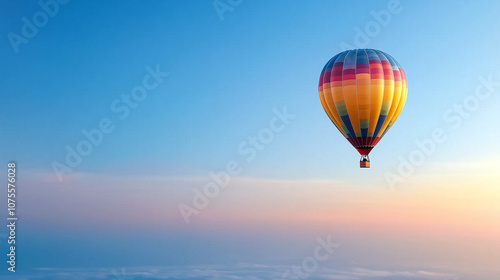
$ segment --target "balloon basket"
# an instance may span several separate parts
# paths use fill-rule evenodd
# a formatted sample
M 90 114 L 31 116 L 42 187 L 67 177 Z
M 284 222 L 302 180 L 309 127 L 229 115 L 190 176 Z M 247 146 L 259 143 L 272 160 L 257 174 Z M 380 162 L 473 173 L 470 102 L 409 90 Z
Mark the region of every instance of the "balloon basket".
M 360 161 L 360 168 L 370 168 L 370 160 L 368 156 L 369 155 L 362 155 Z

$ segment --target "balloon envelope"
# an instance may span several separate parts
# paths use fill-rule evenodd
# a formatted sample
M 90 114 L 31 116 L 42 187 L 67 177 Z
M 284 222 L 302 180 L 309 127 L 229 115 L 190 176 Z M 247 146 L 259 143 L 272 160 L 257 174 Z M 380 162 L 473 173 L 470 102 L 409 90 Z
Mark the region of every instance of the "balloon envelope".
M 402 112 L 407 96 L 407 81 L 405 73 L 396 60 L 386 53 L 378 50 L 368 49 L 357 49 L 342 52 L 330 59 L 321 72 L 319 84 L 319 97 L 324 110 L 343 136 L 355 147 L 362 156 L 359 167 L 370 167 L 370 162 L 368 156 L 370 152 L 392 126 Z

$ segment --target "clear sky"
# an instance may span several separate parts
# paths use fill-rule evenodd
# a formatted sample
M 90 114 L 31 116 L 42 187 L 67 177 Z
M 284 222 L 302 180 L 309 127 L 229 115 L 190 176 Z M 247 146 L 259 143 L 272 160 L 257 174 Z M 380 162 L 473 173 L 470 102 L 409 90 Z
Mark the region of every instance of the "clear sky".
M 2 177 L 6 180 L 7 161 L 15 161 L 18 166 L 18 273 L 14 275 L 2 269 L 8 279 L 200 279 L 275 279 L 313 255 L 318 239 L 329 236 L 341 246 L 309 274 L 311 279 L 499 279 L 500 246 L 500 179 L 497 168 L 500 111 L 499 2 L 413 1 L 316 1 L 312 2 L 268 1 L 68 1 L 1 1 L 0 6 L 0 59 L 4 67 L 0 68 L 0 110 Z M 408 99 L 400 118 L 371 154 L 371 169 L 359 170 L 359 154 L 339 133 L 322 109 L 318 95 L 318 79 L 325 62 L 346 47 L 379 49 L 392 55 L 404 68 L 409 84 Z M 225 172 L 229 163 L 237 171 L 203 209 L 196 209 L 193 200 L 197 191 L 214 182 L 210 173 Z M 7 261 L 6 227 L 0 230 L 2 260 Z M 1 191 L 1 212 L 6 214 L 7 191 Z M 182 204 L 196 210 L 186 221 Z M 93 145 L 85 135 L 101 129 Z M 87 151 L 78 161 L 67 151 Z M 259 135 L 266 140 L 253 147 L 251 141 Z

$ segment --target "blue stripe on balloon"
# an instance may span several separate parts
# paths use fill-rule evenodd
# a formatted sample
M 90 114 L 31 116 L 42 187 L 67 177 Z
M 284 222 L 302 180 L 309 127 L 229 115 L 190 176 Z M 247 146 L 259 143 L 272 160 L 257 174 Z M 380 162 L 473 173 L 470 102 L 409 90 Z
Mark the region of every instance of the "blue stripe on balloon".
M 373 137 L 377 137 L 387 117 L 387 115 L 380 115 L 374 132 Z
M 368 132 L 368 128 L 361 128 L 361 136 L 363 137 L 367 137 Z
M 349 115 L 344 115 L 346 116 L 341 116 L 341 118 L 349 133 L 348 132 L 348 137 L 355 137 L 355 133 L 354 132 L 353 127 L 350 120 Z

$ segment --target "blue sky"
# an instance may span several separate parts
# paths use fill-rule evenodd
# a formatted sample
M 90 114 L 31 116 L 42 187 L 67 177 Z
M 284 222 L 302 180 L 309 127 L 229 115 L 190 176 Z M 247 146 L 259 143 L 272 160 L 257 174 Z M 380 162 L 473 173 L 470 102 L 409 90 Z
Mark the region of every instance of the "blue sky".
M 485 166 L 490 167 L 499 153 L 498 146 L 490 144 L 500 137 L 497 123 L 499 102 L 498 87 L 455 127 L 442 116 L 456 104 L 463 104 L 481 84 L 481 77 L 500 82 L 498 14 L 500 3 L 493 1 L 457 5 L 456 1 L 398 1 L 397 11 L 371 35 L 365 45 L 356 44 L 358 28 L 364 32 L 382 10 L 387 11 L 394 1 L 318 1 L 311 3 L 280 1 L 243 1 L 220 17 L 211 1 L 74 1 L 64 4 L 24 45 L 12 46 L 9 33 L 22 34 L 23 16 L 30 20 L 43 8 L 35 1 L 4 1 L 0 4 L 1 32 L 4 36 L 0 41 L 1 81 L 0 126 L 2 130 L 0 157 L 4 163 L 13 160 L 18 163 L 21 188 L 19 212 L 25 220 L 20 236 L 26 267 L 36 275 L 40 267 L 90 269 L 150 266 L 256 263 L 272 266 L 290 265 L 279 258 L 292 257 L 301 260 L 313 248 L 316 236 L 337 233 L 341 240 L 344 235 L 353 252 L 338 256 L 338 263 L 350 263 L 341 268 L 363 277 L 352 263 L 356 256 L 379 254 L 375 248 L 365 252 L 354 244 L 368 242 L 376 237 L 348 238 L 359 228 L 342 231 L 330 230 L 309 216 L 303 218 L 308 227 L 282 221 L 290 204 L 311 212 L 327 207 L 311 186 L 332 186 L 325 193 L 347 213 L 356 205 L 376 205 L 381 193 L 389 193 L 384 175 L 396 171 L 402 158 L 407 158 L 416 148 L 415 142 L 429 138 L 435 128 L 441 128 L 448 138 L 402 186 L 407 189 L 442 187 L 443 191 L 433 201 L 449 195 L 448 188 L 458 183 L 451 174 L 468 176 L 462 180 L 471 184 Z M 364 171 L 357 168 L 359 155 L 340 134 L 323 111 L 318 96 L 318 79 L 324 64 L 342 49 L 342 44 L 378 49 L 391 54 L 405 70 L 409 85 L 408 100 L 400 118 L 371 154 L 372 168 Z M 223 171 L 230 160 L 239 162 L 242 172 L 231 180 L 239 187 L 223 192 L 198 219 L 195 225 L 184 225 L 176 207 L 192 198 L 192 189 L 209 181 L 209 171 Z M 110 119 L 115 128 L 60 182 L 54 172 L 53 162 L 65 163 L 67 145 L 74 149 L 85 137 L 81 131 L 96 129 L 103 118 Z M 241 143 L 258 134 L 282 108 L 295 116 L 250 162 L 237 150 Z M 147 67 L 170 73 L 123 119 L 111 108 L 114 101 L 130 93 L 149 74 Z M 479 185 L 490 186 L 499 180 L 487 170 Z M 408 273 L 408 279 L 442 279 Z M 267 219 L 260 207 L 281 215 Z M 435 273 L 454 273 L 452 265 Z M 293 231 L 297 228 L 286 240 L 279 239 L 283 232 Z M 499 208 L 492 208 L 487 217 L 495 217 Z M 394 202 L 399 197 L 387 194 L 384 199 Z M 393 268 L 385 267 L 390 278 L 396 275 Z M 388 279 L 375 274 L 365 279 Z M 486 188 L 482 195 L 499 193 Z M 301 195 L 284 195 L 294 189 Z M 265 229 L 275 221 L 279 226 Z M 354 195 L 366 191 L 371 195 Z M 415 205 L 431 205 L 420 201 Z
M 61 7 L 59 13 L 26 44 L 21 44 L 17 55 L 7 39 L 3 41 L 3 60 L 7 62 L 2 75 L 7 82 L 2 83 L 2 91 L 8 93 L 3 112 L 2 124 L 13 137 L 2 139 L 4 146 L 9 146 L 5 156 L 22 160 L 26 168 L 49 171 L 51 163 L 65 157 L 65 145 L 75 146 L 82 137 L 81 130 L 95 128 L 102 117 L 117 118 L 110 108 L 111 102 L 137 85 L 146 73 L 144 67 L 157 65 L 171 75 L 124 121 L 117 123 L 117 129 L 77 169 L 81 171 L 99 172 L 128 164 L 158 167 L 141 170 L 180 173 L 203 172 L 221 165 L 234 156 L 239 143 L 259 131 L 272 115 L 272 109 L 286 107 L 299 118 L 281 135 L 284 139 L 273 147 L 259 165 L 256 175 L 264 175 L 265 170 L 272 169 L 274 176 L 289 176 L 303 170 L 303 165 L 294 158 L 308 159 L 316 171 L 301 172 L 303 176 L 331 178 L 328 170 L 342 168 L 342 162 L 330 159 L 356 157 L 355 151 L 338 135 L 334 127 L 329 127 L 316 97 L 318 73 L 328 59 L 339 51 L 341 42 L 353 45 L 356 26 L 363 30 L 374 17 L 369 13 L 387 9 L 387 2 L 372 2 L 361 9 L 357 3 L 300 5 L 242 3 L 220 21 L 213 6 L 206 4 L 176 4 L 157 2 L 137 4 L 127 1 L 119 5 L 112 2 L 89 4 L 73 2 Z M 382 26 L 377 36 L 370 38 L 369 47 L 381 49 L 395 56 L 411 78 L 409 101 L 390 138 L 385 139 L 373 153 L 374 165 L 390 164 L 384 156 L 394 145 L 385 142 L 399 142 L 411 132 L 415 136 L 427 133 L 446 109 L 473 92 L 478 76 L 496 74 L 496 66 L 491 60 L 498 42 L 492 30 L 495 26 L 493 2 L 487 5 L 470 4 L 457 7 L 448 2 L 433 3 L 432 7 L 407 1 L 400 1 L 400 13 L 394 14 L 386 27 Z M 2 31 L 20 33 L 22 23 L 19 19 L 40 10 L 38 4 L 4 4 L 8 20 Z M 318 149 L 327 154 L 318 156 Z M 343 148 L 331 149 L 332 144 Z M 456 146 L 465 144 L 457 140 Z

